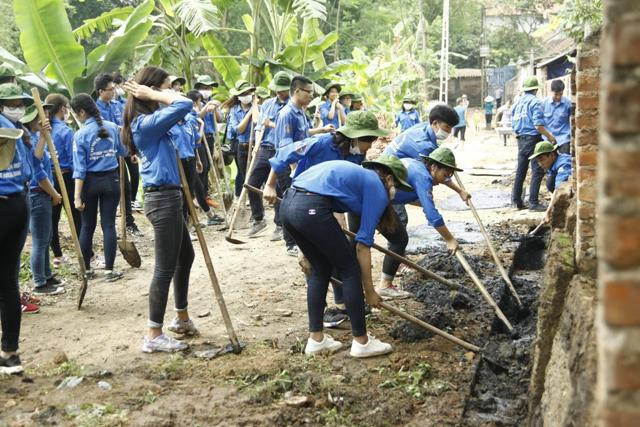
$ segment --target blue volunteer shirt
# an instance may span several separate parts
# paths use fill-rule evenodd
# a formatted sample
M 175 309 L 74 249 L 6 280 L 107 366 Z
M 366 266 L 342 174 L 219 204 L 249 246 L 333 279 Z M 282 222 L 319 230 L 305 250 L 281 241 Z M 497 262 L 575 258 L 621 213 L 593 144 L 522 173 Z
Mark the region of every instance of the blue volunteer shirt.
M 292 186 L 301 189 L 331 198 L 333 207 L 336 212 L 352 212 L 360 216 L 360 227 L 357 233 L 355 240 L 366 246 L 371 247 L 374 241 L 375 230 L 389 202 L 387 192 L 377 173 L 346 161 L 340 160 L 334 160 L 321 163 L 310 168 L 298 176 L 293 181 Z
M 407 191 L 401 190 L 397 191 L 392 204 L 404 205 L 419 200 L 422 206 L 425 217 L 431 227 L 439 227 L 445 225 L 443 218 L 435 206 L 434 200 L 432 192 L 433 188 L 433 180 L 425 165 L 422 161 L 408 158 L 403 158 L 402 162 L 408 170 L 408 181 L 413 187 L 413 191 Z
M 571 175 L 572 171 L 572 160 L 570 155 L 562 153 L 557 153 L 557 157 L 551 168 L 547 171 L 548 179 L 554 179 L 554 189 L 559 187 L 558 186 L 562 183 L 567 181 Z
M 337 105 L 334 111 L 334 115 L 333 119 L 328 119 L 328 115 L 330 111 L 332 102 L 328 100 L 319 105 L 318 108 L 319 109 L 323 126 L 332 124 L 336 130 L 340 127 L 339 120 L 339 111 Z
M 270 148 L 275 148 L 275 128 L 268 126 L 263 126 L 264 120 L 268 118 L 271 122 L 275 123 L 277 122 L 277 118 L 281 110 L 287 105 L 288 99 L 282 103 L 277 96 L 269 99 L 264 102 L 261 107 L 261 112 L 256 129 L 256 132 L 264 128 L 264 131 L 261 145 Z
M 313 166 L 326 161 L 337 160 L 343 160 L 342 149 L 334 144 L 334 134 L 327 133 L 310 137 L 281 148 L 276 153 L 269 161 L 270 164 L 275 173 L 279 175 L 289 172 L 291 164 L 297 163 L 296 170 L 292 173 L 294 178 Z
M 309 122 L 303 110 L 289 101 L 285 107 L 279 112 L 276 122 L 276 126 L 274 133 L 275 148 L 277 149 L 309 137 Z
M 165 108 L 157 110 L 151 114 L 137 116 L 133 121 L 131 128 L 134 143 L 137 149 L 141 162 L 141 175 L 143 182 L 143 187 L 172 185 L 173 186 L 180 186 L 180 179 L 176 160 L 175 147 L 171 139 L 169 132 L 172 127 L 186 116 L 192 108 L 193 104 L 191 100 L 186 98 L 181 98 Z
M 461 105 L 459 105 L 454 108 L 458 116 L 459 120 L 458 124 L 453 127 L 455 128 L 459 128 L 466 127 L 466 120 L 465 116 L 466 112 L 466 108 Z
M 13 158 L 7 168 L 0 171 L 0 195 L 6 196 L 24 191 L 24 184 L 30 177 L 30 166 L 25 165 L 28 153 L 26 147 L 20 138 L 15 141 L 16 146 Z M 0 127 L 7 128 L 17 127 L 12 122 L 7 119 L 4 115 L 0 114 Z M 25 176 L 25 170 L 29 175 Z
M 169 134 L 178 151 L 180 159 L 195 158 L 195 144 L 194 131 L 192 125 L 183 120 L 176 124 L 170 129 Z
M 420 117 L 418 113 L 415 108 L 408 111 L 403 110 L 397 113 L 394 124 L 395 127 L 400 126 L 402 132 L 421 122 Z
M 557 144 L 559 146 L 569 143 L 571 138 L 571 131 L 570 120 L 572 104 L 571 100 L 565 97 L 561 98 L 560 102 L 554 102 L 550 96 L 543 103 L 544 124 L 548 131 L 556 138 Z M 545 136 L 542 137 L 547 140 Z
M 208 112 L 203 116 L 204 126 L 204 131 L 205 135 L 208 134 L 214 134 L 216 131 L 216 124 L 214 114 L 213 112 Z M 201 105 L 203 108 L 206 104 L 207 103 L 202 103 Z
M 511 120 L 512 128 L 516 135 L 525 135 L 536 136 L 540 135 L 534 126 L 544 126 L 544 118 L 541 100 L 530 92 L 525 92 L 524 94 L 512 108 L 511 113 Z
M 39 182 L 47 178 L 53 184 L 52 164 L 50 155 L 46 147 L 45 147 L 42 159 L 38 159 L 35 155 L 35 147 L 40 139 L 40 132 L 33 132 L 29 131 L 31 138 L 32 149 L 30 150 L 31 162 L 33 171 L 32 178 L 29 184 L 29 188 L 32 189 L 40 188 Z
M 103 124 L 109 135 L 106 139 L 98 136 L 99 128 L 97 121 L 93 118 L 88 118 L 84 125 L 75 135 L 73 143 L 73 161 L 74 167 L 73 178 L 85 180 L 87 172 L 104 172 L 116 169 L 118 166 L 118 161 L 117 156 L 126 156 L 127 152 L 121 142 L 120 138 L 119 127 L 115 124 L 111 122 L 103 120 Z
M 428 122 L 422 122 L 410 128 L 396 137 L 387 147 L 383 154 L 393 155 L 401 159 L 406 158 L 420 159 L 420 154 L 427 156 L 438 147 L 436 136 L 431 126 Z
M 488 114 L 493 114 L 494 104 L 493 102 L 485 102 L 484 106 L 485 114 L 490 115 Z
M 73 170 L 73 144 L 74 134 L 73 130 L 62 121 L 57 118 L 52 118 L 50 122 L 52 130 L 51 131 L 51 137 L 53 142 L 60 166 L 61 170 Z
M 248 143 L 250 139 L 251 131 L 251 119 L 247 124 L 243 132 L 241 134 L 238 129 L 240 124 L 250 110 L 250 108 L 245 111 L 240 104 L 238 104 L 231 108 L 229 115 L 229 123 L 230 131 L 236 140 L 241 143 Z
M 196 111 L 192 109 L 189 114 L 185 117 L 186 122 L 193 128 L 193 138 L 194 140 L 192 144 L 194 148 L 198 145 L 200 145 L 200 141 L 203 135 L 200 132 L 200 123 L 198 120 L 198 115 Z
M 113 99 L 108 102 L 105 102 L 97 98 L 96 103 L 102 119 L 114 123 L 119 126 L 122 126 L 123 121 L 122 123 L 123 104 L 117 100 Z

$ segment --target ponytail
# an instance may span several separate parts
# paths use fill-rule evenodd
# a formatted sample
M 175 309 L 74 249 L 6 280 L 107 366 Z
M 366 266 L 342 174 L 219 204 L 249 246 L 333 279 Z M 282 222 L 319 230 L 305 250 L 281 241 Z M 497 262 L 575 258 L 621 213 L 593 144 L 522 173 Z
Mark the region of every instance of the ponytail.
M 72 98 L 70 104 L 73 111 L 77 114 L 81 111 L 85 111 L 86 114 L 95 119 L 99 127 L 98 133 L 98 137 L 103 138 L 107 138 L 110 136 L 108 131 L 104 126 L 103 120 L 95 102 L 88 94 L 84 93 L 80 93 Z
M 64 95 L 56 93 L 52 93 L 46 97 L 45 102 L 52 105 L 49 110 L 49 117 L 53 117 L 57 115 L 63 107 L 68 105 L 69 101 Z

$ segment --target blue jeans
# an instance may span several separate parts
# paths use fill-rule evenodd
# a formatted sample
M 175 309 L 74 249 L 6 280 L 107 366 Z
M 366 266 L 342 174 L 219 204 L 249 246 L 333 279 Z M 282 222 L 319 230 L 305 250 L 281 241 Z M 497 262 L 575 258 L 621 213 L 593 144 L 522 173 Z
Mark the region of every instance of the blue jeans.
M 536 143 L 542 140 L 540 135 L 522 135 L 517 137 L 518 145 L 518 154 L 516 174 L 512 192 L 512 203 L 518 206 L 523 205 L 522 196 L 523 186 L 529 166 L 531 166 L 532 174 L 529 191 L 529 201 L 530 205 L 536 205 L 539 203 L 538 198 L 541 182 L 544 175 L 544 170 L 538 164 L 537 159 L 529 160 L 529 158 L 533 153 Z
M 82 199 L 86 207 L 82 213 L 82 225 L 79 240 L 86 268 L 90 270 L 90 259 L 93 253 L 92 242 L 97 222 L 98 208 L 100 212 L 100 220 L 103 233 L 104 245 L 105 268 L 112 271 L 116 253 L 117 243 L 115 224 L 116 212 L 120 196 L 118 169 L 112 171 L 95 173 L 87 173 L 83 186 Z
M 32 248 L 30 262 L 34 287 L 41 287 L 46 285 L 46 280 L 52 276 L 49 258 L 49 246 L 52 235 L 52 210 L 51 197 L 46 193 L 32 190 L 29 195 L 31 207 L 30 216 L 30 228 L 32 239 Z
M 300 192 L 291 187 L 285 194 L 280 209 L 280 216 L 284 229 L 289 232 L 302 252 L 312 265 L 312 272 L 307 281 L 307 303 L 310 332 L 318 332 L 323 330 L 323 316 L 329 280 L 334 270 L 339 274 L 343 282 L 344 301 L 351 323 L 353 336 L 362 336 L 366 334 L 363 288 L 360 269 L 353 246 L 345 236 L 333 215 L 331 199 L 327 197 Z

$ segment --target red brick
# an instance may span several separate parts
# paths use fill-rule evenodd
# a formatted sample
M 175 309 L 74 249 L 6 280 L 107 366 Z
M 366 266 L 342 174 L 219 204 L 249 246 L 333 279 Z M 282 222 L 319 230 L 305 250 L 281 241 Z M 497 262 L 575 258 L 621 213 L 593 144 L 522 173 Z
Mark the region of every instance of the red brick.
M 576 128 L 581 129 L 597 129 L 599 125 L 599 116 L 598 114 L 582 112 L 578 111 L 576 116 L 575 123 Z
M 576 108 L 582 112 L 586 110 L 595 110 L 599 109 L 599 96 L 591 95 L 586 95 L 582 96 L 578 95 L 576 102 Z
M 602 423 L 600 424 L 604 427 L 637 427 L 640 423 L 640 411 L 625 411 L 619 410 L 617 411 L 609 411 L 603 412 L 601 419 Z
M 628 269 L 640 266 L 640 217 L 627 217 L 617 216 L 610 214 L 604 214 L 599 219 L 599 233 L 602 237 L 602 244 L 599 252 L 600 256 L 614 268 L 621 269 Z
M 583 220 L 591 220 L 595 218 L 595 205 L 583 203 L 579 203 L 578 214 L 578 219 L 582 221 Z
M 604 107 L 607 118 L 605 125 L 605 129 L 613 134 L 640 133 L 640 104 L 637 99 L 640 99 L 640 86 L 620 83 L 610 83 L 605 90 Z
M 609 149 L 605 158 L 605 166 L 603 175 L 604 189 L 605 194 L 612 197 L 640 198 L 640 161 L 640 152 L 636 151 L 618 150 Z
M 579 148 L 576 154 L 576 163 L 581 166 L 597 166 L 597 151 L 583 149 Z
M 610 364 L 610 375 L 609 390 L 614 391 L 629 391 L 640 390 L 640 353 L 626 352 L 622 351 L 618 354 L 609 356 L 613 359 L 608 361 Z
M 612 40 L 615 45 L 615 48 L 613 54 L 613 64 L 617 66 L 623 66 L 636 65 L 640 64 L 640 22 L 629 22 L 624 24 L 613 26 L 611 34 Z
M 598 91 L 600 88 L 600 78 L 597 76 L 586 75 L 583 73 L 578 73 L 577 76 L 576 86 L 578 92 L 585 91 Z
M 595 236 L 595 232 L 593 224 L 592 224 L 585 222 L 581 222 L 578 227 L 578 232 L 580 236 L 584 238 L 587 237 L 591 238 Z
M 583 56 L 578 53 L 577 60 L 577 69 L 580 71 L 584 71 L 589 69 L 598 68 L 600 67 L 600 56 L 595 55 L 591 56 Z
M 603 300 L 605 321 L 612 326 L 635 326 L 640 325 L 640 289 L 640 281 L 610 281 L 604 284 L 604 293 Z M 637 373 L 640 374 L 640 368 Z
M 591 167 L 580 167 L 582 168 L 578 168 L 578 171 L 577 178 L 579 182 L 589 181 L 593 183 L 595 185 L 596 176 L 596 172 L 595 168 Z
M 584 202 L 595 203 L 596 195 L 597 194 L 595 186 L 595 182 L 591 182 L 583 183 L 579 182 L 578 185 L 577 195 L 579 201 Z
M 575 139 L 576 141 L 576 145 L 582 146 L 591 145 L 597 145 L 599 142 L 599 136 L 598 132 L 594 130 L 584 129 L 576 129 Z

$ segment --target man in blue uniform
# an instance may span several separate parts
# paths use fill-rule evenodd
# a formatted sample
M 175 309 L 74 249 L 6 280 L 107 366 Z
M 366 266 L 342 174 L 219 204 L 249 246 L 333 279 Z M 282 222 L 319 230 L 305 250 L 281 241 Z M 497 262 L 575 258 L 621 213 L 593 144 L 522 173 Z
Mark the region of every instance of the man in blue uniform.
M 346 114 L 344 110 L 344 106 L 339 102 L 339 96 L 342 88 L 340 84 L 335 82 L 333 82 L 326 86 L 324 96 L 326 100 L 318 106 L 323 126 L 332 125 L 335 130 L 342 125 L 346 120 Z
M 204 128 L 205 140 L 213 156 L 216 151 L 214 150 L 216 133 L 217 129 L 216 122 L 223 122 L 223 117 L 220 108 L 221 103 L 217 100 L 212 98 L 212 92 L 213 88 L 218 87 L 218 83 L 213 80 L 209 75 L 197 75 L 194 89 L 199 91 L 203 98 L 203 105 L 199 113 L 200 118 L 204 121 Z M 203 165 L 203 171 L 199 174 L 207 202 L 210 206 L 214 206 L 212 199 L 208 196 L 209 192 L 209 169 L 214 165 L 210 165 L 206 153 L 204 146 L 199 146 L 198 152 Z M 220 172 L 218 176 L 223 176 Z
M 543 110 L 545 126 L 554 136 L 557 142 L 557 149 L 558 153 L 563 153 L 568 154 L 570 151 L 571 129 L 570 120 L 572 108 L 572 103 L 570 99 L 563 96 L 565 85 L 561 80 L 556 80 L 551 83 L 551 90 L 553 94 L 544 101 L 543 106 Z M 545 135 L 544 139 L 548 140 Z
M 403 100 L 403 105 L 401 111 L 397 113 L 394 124 L 396 127 L 400 126 L 400 131 L 403 132 L 415 125 L 421 122 L 420 116 L 418 112 L 415 108 L 417 104 L 417 100 L 411 96 L 405 96 Z
M 512 192 L 512 203 L 518 209 L 525 208 L 522 198 L 522 189 L 530 163 L 531 164 L 532 174 L 529 192 L 529 210 L 542 211 L 546 208 L 540 204 L 538 198 L 540 185 L 544 172 L 535 161 L 528 160 L 533 153 L 536 144 L 541 141 L 543 134 L 552 144 L 556 144 L 556 137 L 545 128 L 542 103 L 536 96 L 539 85 L 536 77 L 529 77 L 524 82 L 523 88 L 524 94 L 512 108 L 511 113 L 513 130 L 517 136 L 518 146 L 518 157 L 516 175 Z
M 571 176 L 571 155 L 558 152 L 558 146 L 553 144 L 548 141 L 543 141 L 537 143 L 532 155 L 528 158 L 536 163 L 547 172 L 547 188 L 553 195 L 550 202 L 544 217 L 544 222 L 549 222 L 551 209 L 557 193 L 555 191 L 563 182 L 567 182 Z

